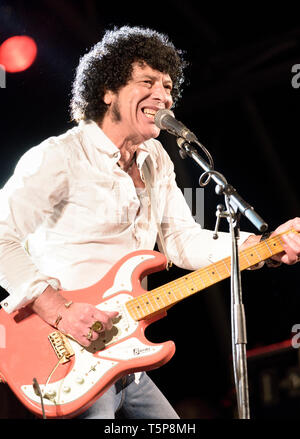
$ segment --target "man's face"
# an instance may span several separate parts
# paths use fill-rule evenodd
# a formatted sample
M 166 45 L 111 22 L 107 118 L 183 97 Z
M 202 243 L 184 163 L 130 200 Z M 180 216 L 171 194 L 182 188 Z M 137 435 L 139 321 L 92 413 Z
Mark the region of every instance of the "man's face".
M 158 71 L 145 64 L 134 63 L 131 80 L 116 93 L 109 91 L 104 95 L 104 101 L 109 105 L 109 109 L 104 117 L 102 125 L 111 129 L 117 128 L 119 134 L 125 138 L 130 138 L 138 143 L 141 143 L 146 140 L 157 137 L 161 130 L 155 125 L 154 120 L 155 113 L 160 109 L 170 109 L 173 103 L 171 94 L 172 88 L 172 82 L 169 75 Z

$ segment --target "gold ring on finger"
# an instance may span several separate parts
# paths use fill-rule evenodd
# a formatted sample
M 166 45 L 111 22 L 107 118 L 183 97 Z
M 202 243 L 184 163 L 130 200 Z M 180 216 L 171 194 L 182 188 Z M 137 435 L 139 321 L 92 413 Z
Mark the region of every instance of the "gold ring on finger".
M 92 339 L 92 335 L 93 331 L 94 330 L 90 329 L 87 335 L 88 336 L 86 336 L 89 341 Z
M 92 330 L 98 333 L 101 332 L 102 328 L 103 330 L 103 325 L 100 321 L 96 321 L 92 324 L 91 329 Z

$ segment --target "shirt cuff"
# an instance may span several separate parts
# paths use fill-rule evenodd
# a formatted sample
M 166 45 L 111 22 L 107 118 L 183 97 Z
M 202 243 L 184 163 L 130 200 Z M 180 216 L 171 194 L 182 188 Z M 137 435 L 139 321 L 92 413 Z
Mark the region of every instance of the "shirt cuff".
M 10 314 L 26 306 L 32 302 L 44 292 L 49 285 L 53 288 L 57 290 L 60 288 L 60 282 L 56 279 L 50 278 L 45 281 L 41 281 L 35 285 L 33 294 L 29 297 L 27 296 L 21 297 L 16 294 L 11 292 L 11 289 L 9 285 L 2 282 L 2 287 L 7 291 L 9 295 L 5 299 L 0 302 L 0 304 L 5 311 Z

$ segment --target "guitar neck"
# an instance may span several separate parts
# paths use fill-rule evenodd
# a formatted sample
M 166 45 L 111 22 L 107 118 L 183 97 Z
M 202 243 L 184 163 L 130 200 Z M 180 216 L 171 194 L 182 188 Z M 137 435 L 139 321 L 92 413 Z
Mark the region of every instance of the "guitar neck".
M 152 317 L 156 314 L 165 310 L 182 300 L 210 286 L 231 276 L 231 257 L 228 257 L 195 271 L 139 296 L 127 302 L 126 306 L 132 318 L 137 321 Z M 240 269 L 244 270 L 283 251 L 283 242 L 281 238 L 282 233 L 266 240 L 262 241 L 239 252 Z M 284 233 L 292 232 L 290 230 Z

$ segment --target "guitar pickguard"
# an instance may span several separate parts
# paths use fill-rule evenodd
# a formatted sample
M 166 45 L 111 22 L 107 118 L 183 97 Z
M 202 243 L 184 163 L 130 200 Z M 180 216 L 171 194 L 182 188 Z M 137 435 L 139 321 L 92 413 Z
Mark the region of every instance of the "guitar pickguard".
M 39 383 L 42 394 L 47 396 L 44 399 L 44 405 L 61 405 L 69 403 L 81 397 L 93 387 L 106 374 L 114 368 L 122 361 L 127 361 L 136 358 L 154 354 L 161 349 L 161 345 L 150 345 L 143 343 L 140 339 L 133 335 L 140 324 L 131 318 L 124 304 L 133 297 L 130 294 L 120 294 L 108 299 L 96 307 L 102 310 L 117 310 L 119 314 L 114 321 L 114 324 L 111 330 L 101 333 L 98 339 L 87 348 L 83 347 L 72 339 L 69 340 L 75 355 L 75 361 L 73 367 L 70 371 L 63 379 L 48 383 L 45 388 L 45 383 Z M 26 396 L 36 403 L 40 403 L 40 398 L 34 391 L 32 384 L 27 384 L 20 387 Z

